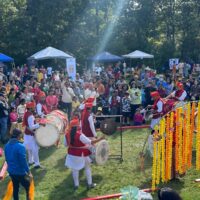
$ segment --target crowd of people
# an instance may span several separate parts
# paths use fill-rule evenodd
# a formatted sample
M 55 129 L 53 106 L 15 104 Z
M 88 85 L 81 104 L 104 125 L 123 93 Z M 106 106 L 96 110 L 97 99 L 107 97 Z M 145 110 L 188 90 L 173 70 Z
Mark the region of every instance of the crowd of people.
M 123 125 L 141 125 L 145 122 L 143 114 L 141 114 L 141 109 L 153 104 L 153 100 L 150 93 L 157 90 L 161 98 L 165 98 L 176 90 L 176 83 L 181 82 L 187 94 L 186 100 L 199 100 L 200 92 L 199 78 L 200 72 L 200 65 L 196 64 L 180 63 L 161 74 L 156 73 L 156 70 L 150 68 L 143 65 L 139 65 L 134 68 L 127 68 L 125 63 L 117 63 L 115 64 L 101 65 L 97 64 L 92 70 L 85 70 L 81 75 L 77 72 L 75 79 L 70 78 L 65 71 L 59 67 L 53 71 L 53 67 L 46 67 L 42 66 L 38 68 L 34 66 L 30 67 L 26 65 L 14 68 L 10 71 L 4 67 L 0 67 L 0 138 L 3 143 L 6 138 L 6 133 L 9 132 L 9 128 L 13 122 L 21 122 L 26 109 L 26 104 L 31 101 L 36 102 L 36 107 L 37 115 L 41 117 L 46 114 L 57 108 L 67 112 L 69 119 L 84 101 L 91 97 L 95 98 L 92 110 L 95 115 L 122 115 L 122 121 Z
M 53 71 L 53 67 L 46 67 L 42 66 L 38 68 L 34 66 L 30 67 L 26 65 L 14 68 L 8 73 L 5 67 L 0 67 L 0 138 L 2 143 L 7 143 L 7 138 L 11 137 L 5 148 L 5 154 L 8 165 L 8 170 L 14 186 L 14 193 L 15 199 L 18 199 L 19 182 L 25 187 L 27 194 L 27 199 L 29 194 L 30 181 L 27 181 L 24 174 L 28 174 L 29 179 L 32 176 L 28 166 L 33 164 L 36 169 L 41 167 L 39 159 L 39 148 L 34 136 L 34 131 L 41 126 L 45 126 L 45 123 L 41 121 L 36 121 L 37 118 L 42 119 L 49 113 L 57 109 L 62 110 L 68 114 L 69 124 L 69 128 L 66 133 L 65 144 L 68 148 L 68 152 L 65 163 L 65 167 L 71 168 L 75 191 L 79 186 L 79 171 L 84 168 L 86 173 L 88 188 L 93 188 L 95 185 L 92 180 L 92 173 L 90 167 L 90 160 L 89 156 L 91 153 L 85 146 L 94 144 L 105 138 L 103 137 L 97 138 L 95 127 L 99 126 L 98 117 L 95 121 L 95 116 L 108 115 L 122 115 L 122 125 L 141 125 L 146 122 L 142 110 L 150 108 L 153 110 L 153 117 L 151 125 L 152 131 L 155 125 L 166 111 L 165 100 L 171 105 L 174 101 L 195 100 L 199 100 L 200 89 L 199 80 L 200 75 L 199 64 L 190 65 L 185 63 L 180 63 L 162 74 L 158 74 L 155 70 L 143 65 L 132 68 L 127 68 L 125 63 L 115 63 L 117 64 L 101 66 L 98 64 L 91 70 L 85 70 L 81 75 L 77 73 L 75 78 L 69 77 L 65 70 L 60 69 Z M 28 153 L 28 164 L 25 159 L 26 155 L 25 148 L 18 142 L 22 136 L 22 132 L 16 128 L 16 124 L 21 124 L 24 128 L 24 144 Z M 20 151 L 22 157 L 19 161 L 14 155 Z M 22 163 L 24 169 L 19 168 Z M 13 160 L 16 166 L 13 168 Z M 13 154 L 8 153 L 13 151 Z

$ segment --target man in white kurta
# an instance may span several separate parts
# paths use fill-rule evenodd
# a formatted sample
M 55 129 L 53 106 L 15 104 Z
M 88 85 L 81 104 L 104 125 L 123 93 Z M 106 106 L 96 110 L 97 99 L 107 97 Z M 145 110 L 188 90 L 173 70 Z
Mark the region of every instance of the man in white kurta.
M 65 139 L 65 145 L 68 146 L 68 153 L 66 158 L 65 165 L 66 166 L 72 170 L 72 174 L 74 182 L 74 188 L 78 190 L 79 184 L 79 171 L 84 168 L 85 168 L 85 172 L 87 179 L 88 189 L 95 187 L 95 184 L 93 184 L 92 179 L 92 174 L 90 166 L 91 160 L 89 156 L 91 153 L 89 149 L 90 149 L 91 145 L 101 140 L 102 138 L 97 139 L 92 141 L 81 132 L 80 127 L 79 128 L 80 123 L 78 119 L 73 119 L 70 123 L 70 129 L 67 133 Z
M 151 121 L 150 127 L 153 129 L 154 129 L 154 126 L 159 123 L 160 120 L 163 113 L 163 111 L 164 103 L 160 97 L 159 93 L 156 91 L 154 92 L 153 93 L 152 91 L 151 96 L 154 100 L 154 105 L 152 106 L 153 110 L 153 117 Z
M 154 128 L 159 122 L 163 113 L 163 111 L 164 103 L 159 94 L 156 90 L 155 92 L 151 92 L 151 96 L 154 100 L 154 104 L 155 105 L 151 106 L 153 110 L 153 117 L 151 121 L 150 127 L 152 130 L 152 134 L 149 135 L 148 140 L 148 146 L 147 148 L 151 156 L 153 155 L 153 138 Z
M 23 121 L 23 125 L 25 125 L 24 143 L 25 146 L 28 152 L 28 158 L 29 164 L 34 164 L 35 169 L 36 168 L 40 168 L 39 155 L 39 148 L 36 142 L 34 135 L 34 131 L 40 127 L 40 125 L 39 124 L 35 122 L 35 118 L 33 114 L 34 112 L 35 107 L 35 103 L 33 102 L 28 102 L 26 106 L 27 110 L 25 114 L 24 115 Z
M 45 100 L 46 96 L 44 92 L 40 92 L 39 95 L 39 99 L 40 99 L 36 106 L 36 110 L 37 114 L 40 118 L 44 118 L 45 115 L 48 114 L 47 106 L 45 104 Z

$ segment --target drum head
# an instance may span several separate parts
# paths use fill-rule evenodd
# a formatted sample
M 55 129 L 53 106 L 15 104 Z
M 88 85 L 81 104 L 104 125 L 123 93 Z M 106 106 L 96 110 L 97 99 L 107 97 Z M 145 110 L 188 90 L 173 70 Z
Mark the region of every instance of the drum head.
M 57 127 L 52 124 L 46 124 L 46 126 L 41 126 L 36 130 L 35 135 L 36 140 L 39 145 L 43 147 L 47 147 L 51 146 L 55 144 L 59 138 L 60 134 L 59 133 L 59 129 L 58 131 Z
M 188 102 L 179 101 L 181 102 L 177 102 L 175 105 L 175 109 L 181 107 L 183 107 L 184 108 L 187 103 Z
M 101 140 L 101 141 L 97 143 L 95 153 L 95 160 L 97 165 L 104 165 L 108 159 L 109 155 L 109 146 L 107 141 L 105 140 Z
M 115 133 L 117 129 L 117 123 L 112 119 L 106 119 L 102 121 L 100 125 L 100 129 L 103 133 L 107 135 L 111 135 Z
M 59 110 L 55 110 L 50 113 L 51 114 L 52 114 L 56 115 L 60 117 L 65 121 L 68 121 L 68 117 L 67 114 Z
M 60 133 L 63 131 L 64 125 L 63 121 L 58 117 L 57 116 L 53 114 L 50 114 L 46 116 L 46 118 L 49 122 L 50 123 L 57 127 Z

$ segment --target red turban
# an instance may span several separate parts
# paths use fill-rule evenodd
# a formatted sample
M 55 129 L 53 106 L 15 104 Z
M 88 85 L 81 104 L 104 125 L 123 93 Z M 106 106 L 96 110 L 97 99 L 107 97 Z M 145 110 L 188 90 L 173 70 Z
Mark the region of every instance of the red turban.
M 35 108 L 36 104 L 35 106 L 35 102 L 29 102 L 26 104 L 26 108 Z
M 45 97 L 46 97 L 46 96 L 45 92 L 41 91 L 40 90 L 39 96 L 40 98 Z
M 79 119 L 78 118 L 74 118 L 74 119 L 70 121 L 70 127 L 73 127 L 81 125 L 80 124 Z
M 153 91 L 155 92 L 151 92 L 150 96 L 151 94 L 151 97 L 160 97 L 160 95 L 158 91 Z
M 176 85 L 179 89 L 183 89 L 183 84 L 180 82 L 179 81 Z

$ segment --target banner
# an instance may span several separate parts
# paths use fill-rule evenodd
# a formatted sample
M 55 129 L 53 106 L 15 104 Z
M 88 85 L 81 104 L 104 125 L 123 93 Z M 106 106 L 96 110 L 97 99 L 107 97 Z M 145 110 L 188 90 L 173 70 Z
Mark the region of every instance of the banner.
M 75 80 L 76 74 L 76 59 L 74 58 L 68 58 L 70 59 L 66 59 L 66 69 L 69 77 L 70 77 L 74 80 Z

